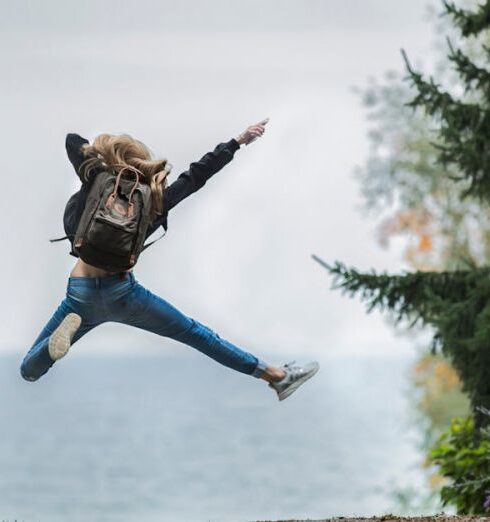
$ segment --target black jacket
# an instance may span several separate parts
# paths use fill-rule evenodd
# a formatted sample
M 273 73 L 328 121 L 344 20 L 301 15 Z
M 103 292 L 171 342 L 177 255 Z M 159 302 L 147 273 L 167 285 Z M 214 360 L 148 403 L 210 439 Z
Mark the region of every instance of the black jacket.
M 219 143 L 212 152 L 208 152 L 198 161 L 191 163 L 188 170 L 180 174 L 177 179 L 166 187 L 163 192 L 163 215 L 159 216 L 147 229 L 146 238 L 153 234 L 161 225 L 166 232 L 168 211 L 185 198 L 202 187 L 210 177 L 221 169 L 232 160 L 235 152 L 241 145 L 233 138 L 227 142 Z M 85 158 L 80 148 L 84 143 L 88 143 L 88 140 L 75 133 L 69 133 L 66 137 L 66 147 L 67 155 L 82 183 L 80 189 L 70 197 L 66 205 L 63 218 L 64 230 L 71 244 L 70 254 L 75 257 L 79 257 L 73 250 L 73 239 L 86 202 L 87 196 L 96 173 L 92 172 L 87 183 L 82 179 L 79 168 Z

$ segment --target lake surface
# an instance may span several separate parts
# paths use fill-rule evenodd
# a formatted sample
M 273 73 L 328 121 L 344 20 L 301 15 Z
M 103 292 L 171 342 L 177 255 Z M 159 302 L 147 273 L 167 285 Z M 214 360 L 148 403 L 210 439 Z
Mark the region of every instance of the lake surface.
M 235 521 L 381 514 L 394 505 L 390 493 L 397 484 L 421 484 L 421 474 L 417 467 L 416 428 L 412 425 L 409 404 L 405 393 L 410 360 L 405 357 L 340 357 L 320 359 L 320 372 L 286 400 L 280 403 L 265 382 L 229 369 L 187 348 L 157 354 L 100 356 L 71 352 L 36 383 L 23 382 L 18 371 L 21 355 L 0 356 L 0 410 L 2 431 L 0 439 L 0 520 L 37 522 Z

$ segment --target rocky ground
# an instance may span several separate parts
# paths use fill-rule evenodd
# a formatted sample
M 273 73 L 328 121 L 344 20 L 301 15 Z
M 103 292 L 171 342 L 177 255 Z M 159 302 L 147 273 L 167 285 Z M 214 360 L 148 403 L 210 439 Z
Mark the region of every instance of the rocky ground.
M 301 519 L 277 520 L 259 520 L 256 522 L 357 522 L 361 521 L 372 522 L 481 522 L 490 522 L 490 517 L 476 517 L 464 516 L 442 515 L 435 515 L 428 517 L 397 517 L 394 515 L 384 515 L 380 517 L 355 517 L 357 518 L 341 517 L 316 519 L 314 520 L 310 518 Z

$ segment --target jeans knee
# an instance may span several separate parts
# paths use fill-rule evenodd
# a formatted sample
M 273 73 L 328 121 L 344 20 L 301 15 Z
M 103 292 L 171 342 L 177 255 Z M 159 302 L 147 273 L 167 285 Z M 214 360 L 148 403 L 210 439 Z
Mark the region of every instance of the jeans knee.
M 221 343 L 222 340 L 218 334 L 212 329 L 209 326 L 199 323 L 198 322 L 196 331 L 200 338 L 206 343 L 214 346 L 215 345 Z
M 206 345 L 211 346 L 215 346 L 222 341 L 218 334 L 213 330 L 207 326 L 191 318 L 189 322 L 179 336 L 179 339 L 186 343 L 196 344 L 202 346 Z

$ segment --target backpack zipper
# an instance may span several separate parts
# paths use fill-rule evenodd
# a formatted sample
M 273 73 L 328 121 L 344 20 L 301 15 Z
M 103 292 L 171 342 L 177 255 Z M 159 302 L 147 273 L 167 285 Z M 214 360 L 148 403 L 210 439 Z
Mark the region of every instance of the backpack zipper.
M 127 226 L 123 224 L 116 222 L 105 216 L 95 216 L 95 221 L 103 222 L 120 229 L 127 231 Z M 135 227 L 136 226 L 136 222 L 133 219 L 132 223 L 135 223 Z

